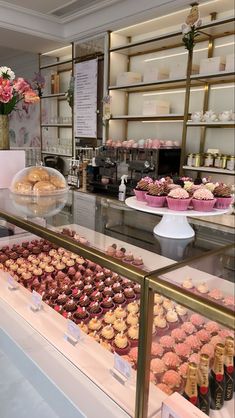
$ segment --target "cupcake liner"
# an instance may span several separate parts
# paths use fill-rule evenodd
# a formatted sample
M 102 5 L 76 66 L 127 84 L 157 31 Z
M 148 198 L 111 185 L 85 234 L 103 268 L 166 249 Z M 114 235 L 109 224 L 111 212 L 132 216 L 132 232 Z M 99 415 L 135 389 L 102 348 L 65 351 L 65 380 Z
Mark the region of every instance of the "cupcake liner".
M 233 198 L 231 197 L 217 197 L 216 200 L 215 206 L 213 206 L 217 209 L 228 209 L 233 200 Z
M 156 335 L 160 337 L 166 335 L 169 329 L 169 328 L 168 324 L 165 328 L 160 328 L 156 326 Z
M 139 189 L 134 189 L 134 192 L 137 200 L 139 201 L 143 201 L 145 202 L 146 200 L 146 196 L 145 198 L 146 192 L 147 191 L 137 190 Z
M 212 211 L 214 206 L 216 202 L 216 199 L 206 200 L 202 200 L 194 199 L 193 197 L 192 201 L 193 209 L 196 211 L 208 212 Z
M 115 342 L 112 343 L 113 348 L 117 354 L 122 355 L 126 355 L 129 353 L 131 346 L 129 341 L 127 347 L 123 348 L 118 348 L 115 344 Z
M 168 326 L 169 330 L 172 330 L 178 327 L 180 323 L 178 319 L 176 322 L 168 322 Z
M 91 318 L 96 318 L 94 317 L 100 318 L 103 314 L 103 310 L 100 306 L 100 309 L 98 313 L 93 313 L 89 312 Z
M 101 306 L 103 311 L 103 313 L 105 313 L 109 311 L 109 310 L 113 310 L 115 308 L 115 304 L 113 302 L 112 305 L 108 307 Z
M 154 373 L 154 370 L 153 373 L 155 377 L 157 385 L 158 383 L 162 383 L 162 379 L 164 375 L 165 371 L 160 373 Z
M 147 202 L 147 206 L 154 207 L 163 207 L 165 203 L 166 199 L 166 196 L 153 196 L 146 193 L 145 197 Z
M 132 339 L 129 337 L 128 336 L 131 347 L 137 347 L 139 342 L 139 339 Z
M 190 204 L 191 200 L 190 198 L 186 199 L 176 199 L 169 197 L 167 197 L 166 200 L 167 200 L 168 208 L 172 210 L 179 211 L 183 211 L 187 210 Z
M 90 318 L 90 316 L 88 313 L 87 316 L 84 318 L 76 318 L 74 314 L 73 313 L 72 320 L 77 324 L 81 323 L 79 322 L 84 322 L 85 324 L 89 322 Z
M 134 296 L 130 298 L 131 297 L 127 298 L 129 297 L 126 297 L 126 302 L 127 304 L 132 302 L 135 301 L 137 296 L 135 294 Z
M 182 315 L 180 315 L 178 314 L 180 321 L 183 323 L 188 321 L 188 314 Z

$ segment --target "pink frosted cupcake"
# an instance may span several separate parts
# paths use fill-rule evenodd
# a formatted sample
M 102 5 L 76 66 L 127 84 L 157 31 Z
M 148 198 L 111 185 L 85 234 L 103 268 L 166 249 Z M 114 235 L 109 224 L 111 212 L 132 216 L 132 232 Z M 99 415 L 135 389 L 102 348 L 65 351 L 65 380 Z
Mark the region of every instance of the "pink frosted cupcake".
M 163 360 L 159 359 L 160 358 L 156 358 L 151 360 L 150 367 L 151 371 L 153 372 L 155 376 L 156 382 L 161 382 L 163 375 L 166 372 L 167 368 Z
M 133 347 L 132 349 L 131 347 L 129 354 L 128 354 L 131 359 L 132 359 L 136 366 L 137 362 L 138 356 L 138 347 Z
M 165 203 L 166 199 L 167 191 L 166 186 L 164 182 L 158 181 L 156 179 L 156 181 L 148 186 L 148 191 L 145 196 L 147 203 L 148 206 L 153 207 L 163 207 Z
M 208 343 L 211 337 L 211 334 L 207 331 L 204 329 L 202 329 L 197 332 L 196 337 L 199 338 L 200 341 L 205 344 L 206 343 Z
M 223 299 L 223 292 L 219 289 L 216 288 L 214 289 L 213 290 L 209 292 L 208 296 L 213 300 L 217 302 L 221 302 Z
M 186 337 L 186 335 L 185 331 L 179 328 L 174 328 L 176 329 L 172 330 L 171 335 L 175 340 L 176 343 L 180 343 L 184 341 Z
M 202 345 L 201 341 L 199 339 L 196 335 L 192 335 L 188 336 L 185 342 L 190 346 L 192 351 L 194 352 L 198 352 L 200 349 Z
M 201 330 L 205 322 L 205 319 L 200 315 L 196 313 L 194 314 L 192 314 L 190 318 L 190 322 L 199 330 L 200 328 Z
M 166 335 L 166 336 L 161 337 L 160 340 L 160 344 L 161 344 L 163 348 L 165 353 L 171 351 L 173 346 L 174 346 L 175 342 L 175 339 L 171 336 Z
M 138 182 L 136 187 L 134 190 L 135 195 L 137 200 L 140 201 L 146 201 L 146 196 L 145 196 L 148 190 L 148 185 L 152 183 L 153 183 L 153 179 L 149 177 L 144 177 Z
M 176 311 L 172 309 L 173 310 L 169 310 L 166 314 L 166 318 L 168 325 L 169 329 L 172 330 L 175 328 L 177 328 L 179 324 L 179 320 L 178 315 Z
M 191 349 L 190 344 L 189 346 L 186 342 L 184 343 L 179 343 L 174 346 L 174 350 L 177 355 L 178 355 L 183 362 L 188 361 L 188 359 L 191 353 Z
M 194 325 L 190 322 L 183 322 L 185 323 L 181 325 L 181 329 L 188 335 L 194 334 L 196 331 L 196 329 Z
M 189 358 L 189 362 L 193 362 L 197 364 L 198 365 L 200 361 L 200 354 L 198 353 L 193 353 Z
M 207 322 L 204 326 L 205 330 L 207 331 L 212 335 L 210 336 L 214 336 L 217 335 L 220 329 L 219 325 L 214 321 L 211 321 Z
M 183 384 L 184 385 L 185 385 L 187 377 L 188 364 L 187 362 L 182 364 L 181 364 L 178 369 L 178 371 L 181 377 Z
M 212 211 L 214 206 L 216 202 L 216 200 L 214 197 L 213 193 L 209 190 L 205 188 L 200 188 L 194 192 L 192 200 L 193 209 L 196 211 L 208 212 Z
M 217 335 L 215 336 L 213 336 L 210 341 L 210 344 L 214 346 L 214 347 L 218 344 L 223 343 L 223 338 L 222 340 L 221 336 Z
M 162 316 L 159 315 L 154 317 L 154 323 L 157 335 L 160 336 L 164 335 L 168 330 L 168 325 L 166 319 Z
M 196 290 L 198 294 L 203 295 L 207 295 L 209 293 L 209 289 L 206 283 L 204 282 L 199 283 L 196 287 Z
M 152 357 L 159 357 L 161 358 L 163 356 L 164 350 L 161 344 L 154 342 L 153 341 L 151 348 L 151 353 Z
M 189 193 L 185 190 L 181 188 L 177 188 L 170 191 L 166 199 L 167 199 L 168 208 L 172 210 L 180 211 L 184 211 L 187 210 L 191 201 L 190 196 L 189 198 Z
M 179 374 L 179 373 L 174 370 L 169 370 L 165 372 L 163 376 L 162 383 L 166 384 L 170 389 L 178 391 L 180 389 L 182 382 L 181 378 Z
M 228 307 L 231 308 L 235 309 L 234 308 L 235 304 L 235 300 L 234 296 L 226 296 L 223 300 L 223 304 Z
M 175 353 L 171 352 L 166 352 L 168 353 L 165 353 L 162 359 L 165 364 L 167 368 L 171 369 L 175 369 L 174 370 L 178 368 L 182 362 L 179 356 Z
M 229 336 L 233 338 L 234 338 L 234 332 L 230 330 L 226 329 L 221 329 L 218 333 L 218 334 L 223 340 L 227 339 L 225 338 Z
M 170 395 L 174 392 L 173 391 L 170 387 L 163 383 L 159 383 L 158 385 L 157 383 L 157 388 L 161 390 L 163 392 L 168 395 Z
M 214 189 L 213 193 L 216 198 L 216 201 L 215 208 L 220 209 L 228 209 L 231 204 L 233 200 L 231 194 L 231 187 L 230 187 L 225 184 L 222 183 L 217 186 Z

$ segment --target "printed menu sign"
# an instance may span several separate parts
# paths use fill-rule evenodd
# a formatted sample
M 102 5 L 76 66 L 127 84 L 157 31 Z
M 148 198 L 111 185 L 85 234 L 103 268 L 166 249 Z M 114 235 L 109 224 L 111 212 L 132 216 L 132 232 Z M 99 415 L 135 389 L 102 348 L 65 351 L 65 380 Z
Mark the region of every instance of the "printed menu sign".
M 91 60 L 82 62 L 75 65 L 75 137 L 82 137 L 97 138 L 97 86 L 98 64 L 98 59 Z

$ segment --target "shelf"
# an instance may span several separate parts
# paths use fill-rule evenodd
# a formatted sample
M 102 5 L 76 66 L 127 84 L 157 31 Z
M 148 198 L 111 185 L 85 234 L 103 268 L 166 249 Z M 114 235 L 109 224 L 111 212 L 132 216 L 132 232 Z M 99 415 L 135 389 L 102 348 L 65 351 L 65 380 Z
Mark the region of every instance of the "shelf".
M 71 59 L 67 59 L 69 60 L 58 61 L 54 63 L 40 66 L 40 70 L 49 68 L 53 67 L 67 64 L 71 64 L 71 68 L 72 66 L 72 64 L 73 60 Z
M 204 166 L 197 167 L 193 167 L 185 165 L 184 164 L 183 169 L 193 171 L 198 171 L 205 172 L 216 173 L 228 175 L 234 175 L 235 173 L 235 171 L 231 171 L 226 169 L 217 168 L 213 167 L 202 167 Z
M 199 74 L 191 75 L 191 82 L 197 81 L 198 82 L 202 84 L 208 83 L 210 84 L 214 84 L 225 83 L 234 82 L 235 71 L 220 71 L 215 73 L 211 73 Z
M 142 41 L 134 42 L 116 47 L 114 48 L 110 48 L 110 52 L 118 52 L 127 55 L 131 56 L 138 55 L 153 51 L 161 50 L 169 48 L 173 48 L 178 46 L 182 46 L 182 31 L 176 31 L 174 32 L 168 33 L 161 35 L 157 37 L 146 39 Z M 210 22 L 200 27 L 200 31 L 204 31 L 197 38 L 197 42 L 201 42 L 207 40 L 211 36 L 215 38 L 229 35 L 234 33 L 234 17 L 231 17 Z
M 168 122 L 182 122 L 184 117 L 184 115 L 182 114 L 166 114 L 162 115 L 151 115 L 147 116 L 141 115 L 119 115 L 113 116 L 109 119 L 112 120 L 117 120 L 140 121 L 149 121 Z
M 41 127 L 46 127 L 44 128 L 49 127 L 61 127 L 68 128 L 72 128 L 72 124 L 58 124 L 54 123 L 56 124 L 41 124 Z
M 109 86 L 109 90 L 122 90 L 128 92 L 138 92 L 152 90 L 156 89 L 159 90 L 159 85 L 161 90 L 162 89 L 168 88 L 172 89 L 181 87 L 185 87 L 186 78 L 185 77 L 181 77 L 181 78 L 170 79 L 158 80 L 152 82 L 144 83 L 144 82 L 127 85 L 115 86 Z
M 221 122 L 223 121 L 213 122 L 196 122 L 188 121 L 187 124 L 187 126 L 192 127 L 202 127 L 219 128 L 230 128 L 230 129 L 235 127 L 235 121 Z
M 40 98 L 42 99 L 57 98 L 59 98 L 66 99 L 65 94 L 67 93 L 58 93 L 54 94 L 50 94 L 44 95 Z
M 54 155 L 68 157 L 72 157 L 72 154 L 63 154 L 56 152 L 45 151 L 41 151 L 42 154 L 50 155 Z

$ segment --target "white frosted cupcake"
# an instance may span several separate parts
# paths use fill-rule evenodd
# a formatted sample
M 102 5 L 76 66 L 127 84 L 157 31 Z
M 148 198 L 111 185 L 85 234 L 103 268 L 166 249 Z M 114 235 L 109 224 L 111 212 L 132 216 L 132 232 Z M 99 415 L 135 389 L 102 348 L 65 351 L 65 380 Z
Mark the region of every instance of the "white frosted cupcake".
M 168 324 L 169 329 L 172 330 L 177 327 L 178 327 L 179 323 L 179 319 L 178 315 L 176 311 L 172 309 L 173 310 L 169 310 L 166 315 L 166 319 Z

